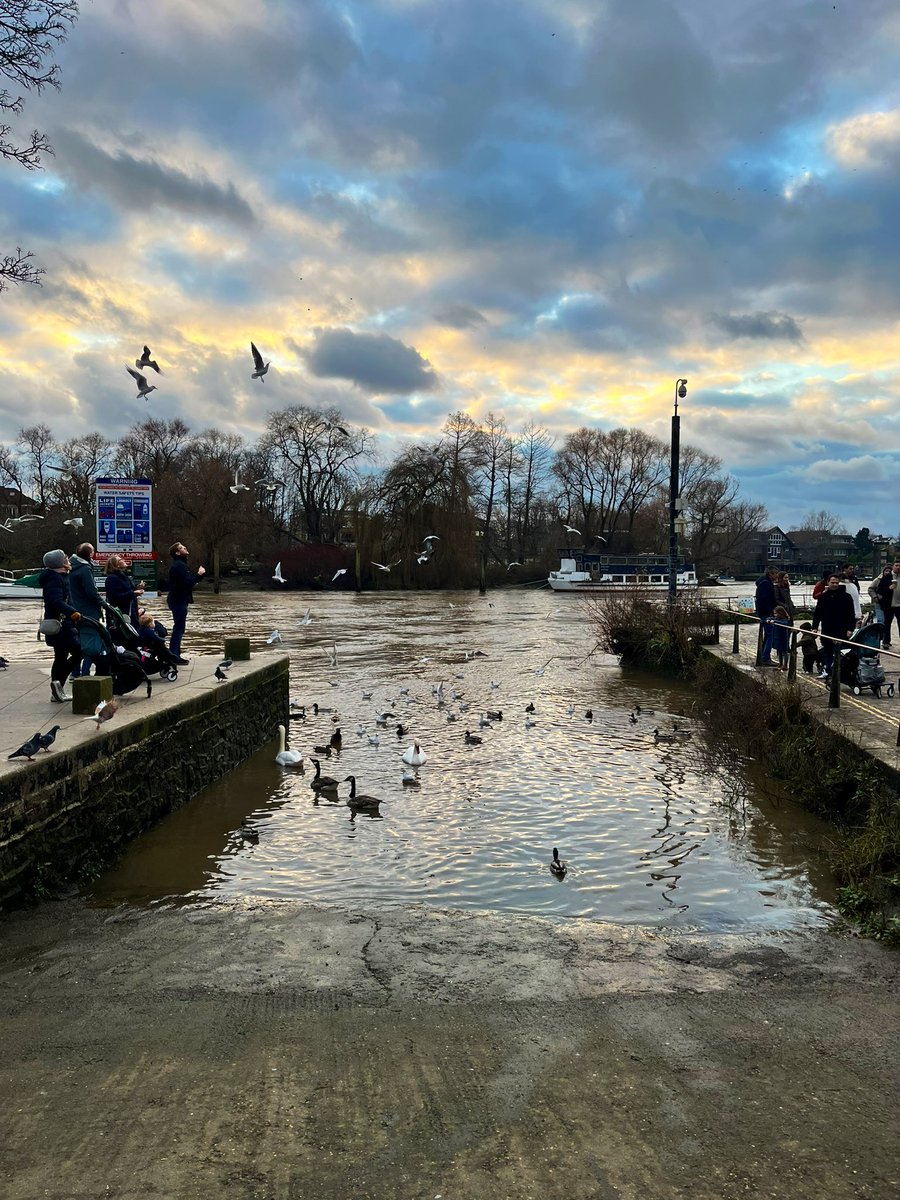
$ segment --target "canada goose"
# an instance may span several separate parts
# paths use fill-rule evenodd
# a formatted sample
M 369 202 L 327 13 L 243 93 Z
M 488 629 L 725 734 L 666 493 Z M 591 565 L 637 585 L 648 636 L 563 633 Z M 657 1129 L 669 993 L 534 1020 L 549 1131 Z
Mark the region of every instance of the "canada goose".
M 279 741 L 279 750 L 276 755 L 275 760 L 278 765 L 287 767 L 292 766 L 298 766 L 302 767 L 303 756 L 299 751 L 286 749 L 285 732 L 285 726 L 280 724 L 278 727 Z
M 465 732 L 465 742 L 468 744 L 478 745 L 483 743 L 483 739 L 479 736 L 471 734 L 467 729 Z
M 673 743 L 680 739 L 674 734 L 662 734 L 658 729 L 654 729 L 653 733 L 655 742 L 658 743 Z
M 311 757 L 310 761 L 315 765 L 315 776 L 310 782 L 310 786 L 314 791 L 331 790 L 337 789 L 338 785 L 338 780 L 329 776 L 324 776 L 320 774 L 321 769 L 319 760 Z
M 414 745 L 407 748 L 404 752 L 401 760 L 408 765 L 417 767 L 423 765 L 428 760 L 425 752 L 421 750 L 419 743 L 414 743 Z
M 342 736 L 340 728 L 338 726 L 333 732 L 330 739 L 330 744 L 333 748 L 338 750 L 341 748 L 342 740 Z
M 377 811 L 381 803 L 380 799 L 369 795 L 357 794 L 356 789 L 356 779 L 354 775 L 348 775 L 344 781 L 351 783 L 351 791 L 350 796 L 347 801 L 348 806 L 352 809 L 359 811 Z
M 559 854 L 558 849 L 554 847 L 552 854 L 552 859 L 549 865 L 551 873 L 560 878 L 564 877 L 567 872 L 567 864 L 563 861 L 559 859 Z

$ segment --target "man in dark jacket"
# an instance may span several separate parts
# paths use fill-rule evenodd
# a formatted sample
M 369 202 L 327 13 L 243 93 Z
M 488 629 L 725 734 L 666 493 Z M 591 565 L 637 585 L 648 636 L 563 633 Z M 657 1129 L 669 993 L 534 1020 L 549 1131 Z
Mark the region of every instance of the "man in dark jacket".
M 187 567 L 188 549 L 180 541 L 170 547 L 171 562 L 169 573 L 167 603 L 173 617 L 173 624 L 169 648 L 179 664 L 185 664 L 188 660 L 181 657 L 181 643 L 185 628 L 189 604 L 193 603 L 193 587 L 200 582 L 206 572 L 203 566 L 199 567 L 196 574 L 192 574 Z
M 79 637 L 73 619 L 77 620 L 80 615 L 70 601 L 68 578 L 70 567 L 69 559 L 61 549 L 48 551 L 43 557 L 44 568 L 40 577 L 44 606 L 44 619 L 60 621 L 59 633 L 45 634 L 46 643 L 54 650 L 54 658 L 51 670 L 51 699 L 58 704 L 72 699 L 65 691 L 65 683 L 72 671 L 77 669 L 80 659 Z
M 855 607 L 851 598 L 839 577 L 834 574 L 829 577 L 825 589 L 817 601 L 813 616 L 812 628 L 814 632 L 821 627 L 821 632 L 829 637 L 848 638 L 856 625 Z M 823 674 L 830 674 L 836 650 L 834 642 L 823 639 L 821 654 Z
M 762 624 L 764 639 L 763 643 L 761 660 L 763 664 L 775 665 L 771 658 L 774 629 L 770 621 L 776 605 L 775 579 L 778 573 L 777 568 L 770 568 L 757 581 L 756 586 L 755 607 L 757 616 Z

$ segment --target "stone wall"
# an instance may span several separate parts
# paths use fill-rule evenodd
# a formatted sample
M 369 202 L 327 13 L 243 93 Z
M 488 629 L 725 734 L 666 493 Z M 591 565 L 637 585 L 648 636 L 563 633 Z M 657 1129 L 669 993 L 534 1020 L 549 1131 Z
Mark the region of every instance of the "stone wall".
M 286 722 L 289 706 L 288 660 L 286 656 L 218 686 L 117 727 L 110 723 L 108 734 L 42 758 L 27 768 L 0 778 L 0 911 L 62 890 L 113 860 L 131 838 L 214 782 L 271 740 L 278 724 Z

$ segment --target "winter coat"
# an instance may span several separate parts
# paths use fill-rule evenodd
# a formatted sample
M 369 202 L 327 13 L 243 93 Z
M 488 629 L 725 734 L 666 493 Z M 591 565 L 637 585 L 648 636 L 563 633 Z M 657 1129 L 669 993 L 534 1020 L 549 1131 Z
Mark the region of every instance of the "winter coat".
M 762 621 L 771 617 L 777 604 L 775 586 L 769 575 L 763 575 L 757 580 L 755 600 L 756 614 Z
M 812 624 L 815 631 L 821 627 L 822 633 L 832 637 L 846 638 L 855 625 L 856 619 L 853 601 L 845 588 L 839 587 L 835 591 L 827 590 L 819 597 L 814 611 Z
M 193 602 L 193 587 L 200 582 L 201 577 L 190 572 L 187 567 L 186 561 L 182 558 L 174 558 L 169 569 L 167 603 L 170 608 L 187 605 Z
M 71 569 L 68 579 L 70 600 L 82 615 L 99 622 L 101 621 L 101 598 L 96 586 L 91 563 L 74 554 L 71 559 Z M 79 626 L 80 641 L 83 655 L 90 658 L 99 657 L 107 651 L 101 635 L 96 629 L 86 623 Z
M 785 585 L 777 584 L 775 588 L 776 605 L 780 605 L 786 609 L 793 623 L 796 611 L 795 605 L 793 603 L 789 585 Z
M 873 598 L 878 605 L 884 610 L 890 610 L 892 603 L 892 574 L 887 576 L 883 575 L 877 580 L 873 584 L 870 590 L 874 592 Z
M 109 604 L 117 609 L 126 616 L 136 630 L 138 626 L 138 606 L 134 583 L 124 571 L 115 571 L 107 575 L 105 582 L 106 599 Z
M 61 633 L 53 635 L 46 635 L 45 640 L 52 647 L 63 646 L 76 647 L 79 642 L 78 630 L 68 617 L 79 611 L 71 604 L 69 590 L 68 577 L 63 573 L 49 569 L 44 569 L 40 576 L 44 607 L 44 618 L 62 620 Z

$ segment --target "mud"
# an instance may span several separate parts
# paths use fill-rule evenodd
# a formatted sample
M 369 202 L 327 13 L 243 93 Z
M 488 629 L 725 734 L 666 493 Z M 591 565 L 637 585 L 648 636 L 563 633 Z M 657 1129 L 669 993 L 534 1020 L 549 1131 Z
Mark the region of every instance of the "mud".
M 8 917 L 0 925 L 0 1007 L 4 1033 L 0 1080 L 0 1191 L 6 1200 L 116 1198 L 415 1200 L 605 1198 L 886 1200 L 898 1190 L 898 956 L 844 935 L 784 935 L 756 938 L 663 935 L 624 927 L 401 909 L 370 912 L 290 906 L 101 911 L 71 900 Z

